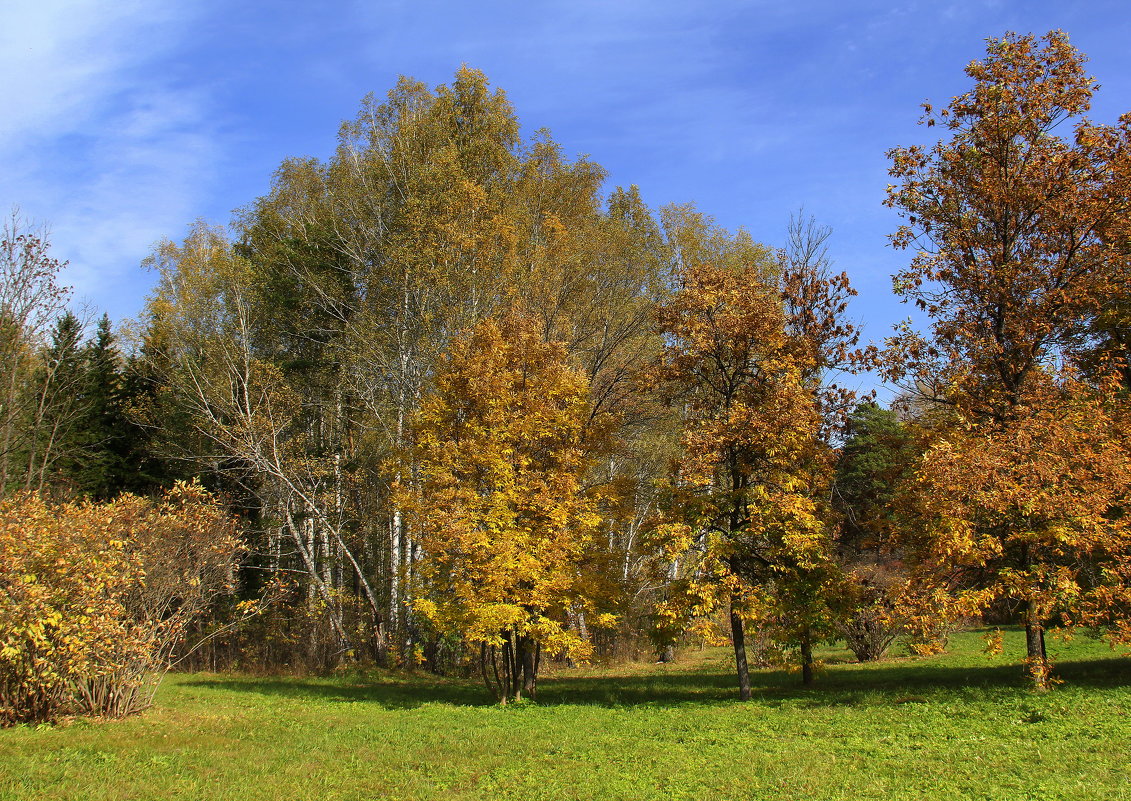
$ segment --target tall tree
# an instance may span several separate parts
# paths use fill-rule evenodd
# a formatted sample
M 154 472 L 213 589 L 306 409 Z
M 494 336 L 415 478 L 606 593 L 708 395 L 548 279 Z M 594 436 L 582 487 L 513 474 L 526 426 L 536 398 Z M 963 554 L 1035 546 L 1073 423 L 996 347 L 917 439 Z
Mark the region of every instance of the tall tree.
M 77 478 L 89 456 L 90 448 L 90 433 L 85 425 L 89 410 L 87 374 L 82 351 L 83 325 L 69 309 L 59 316 L 52 328 L 50 341 L 41 354 L 35 380 L 35 402 L 29 422 L 31 435 L 27 455 L 25 489 L 41 491 L 53 483 L 65 488 L 68 493 L 78 492 Z
M 151 346 L 162 352 L 167 365 L 167 391 L 173 404 L 187 411 L 193 437 L 180 444 L 184 455 L 218 471 L 253 497 L 271 529 L 269 545 L 277 552 L 282 542 L 289 542 L 307 578 L 311 605 L 324 604 L 337 650 L 358 648 L 355 637 L 346 628 L 341 594 L 336 589 L 344 574 L 351 576 L 368 610 L 365 630 L 380 620 L 380 608 L 365 567 L 356 555 L 358 547 L 343 501 L 344 470 L 340 456 L 319 447 L 324 433 L 323 420 L 308 411 L 300 375 L 290 374 L 266 356 L 257 338 L 272 310 L 257 302 L 252 265 L 235 253 L 220 231 L 199 224 L 181 247 L 165 242 L 153 259 L 162 276 L 150 306 L 153 320 L 148 334 Z
M 889 342 L 890 375 L 931 393 L 935 401 L 953 406 L 964 426 L 928 454 L 924 469 L 939 479 L 986 478 L 974 467 L 1009 439 L 1036 436 L 1032 428 L 1050 422 L 1049 411 L 1076 403 L 1068 396 L 1081 390 L 1063 368 L 1075 358 L 1074 344 L 1127 279 L 1131 259 L 1125 246 L 1131 221 L 1131 114 L 1109 127 L 1077 119 L 1068 138 L 1057 135 L 1057 128 L 1087 111 L 1097 83 L 1084 72 L 1084 57 L 1056 30 L 1041 38 L 1012 34 L 988 41 L 987 56 L 966 68 L 975 85 L 937 113 L 925 104 L 926 125 L 940 124 L 949 135 L 930 148 L 916 146 L 891 150 L 893 184 L 886 202 L 908 220 L 891 239 L 896 248 L 916 248 L 909 267 L 894 277 L 895 290 L 932 317 L 931 336 L 925 339 L 906 326 Z M 954 508 L 937 519 L 936 536 L 989 538 L 996 543 L 992 570 L 999 593 L 1024 605 L 1029 663 L 1038 686 L 1047 686 L 1049 668 L 1042 634 L 1052 608 L 1043 600 L 1058 562 L 1058 520 L 1072 519 L 1078 512 L 1068 494 L 1061 512 L 1046 511 L 1038 524 L 1026 514 L 1026 498 L 998 507 L 1000 514 L 972 528 L 957 525 Z M 1064 472 L 1044 484 L 1071 480 L 1080 464 L 1097 453 L 1089 443 L 1097 433 L 1073 413 L 1065 418 L 1082 423 L 1044 439 L 1050 461 L 1033 451 L 1016 452 L 1012 481 L 1038 494 L 1045 465 L 1060 465 Z M 1099 526 L 1107 504 L 1127 491 L 1117 468 L 1107 476 L 1108 495 L 1085 493 L 1101 507 L 1089 510 Z M 968 522 L 980 515 L 970 493 L 955 493 L 969 500 L 958 519 Z M 954 459 L 970 459 L 969 469 L 954 469 Z M 967 549 L 977 565 L 989 566 Z
M 87 443 L 87 456 L 84 464 L 77 474 L 77 483 L 83 492 L 98 500 L 109 500 L 123 490 L 130 481 L 128 460 L 133 430 L 124 408 L 123 368 L 109 317 L 104 314 L 99 320 L 94 336 L 83 347 L 84 373 L 85 413 L 82 425 Z
M 152 419 L 187 417 L 199 430 L 229 430 L 234 420 L 254 418 L 234 391 L 256 381 L 245 367 L 269 369 L 271 393 L 288 401 L 274 408 L 272 437 L 210 440 L 203 465 L 241 482 L 265 521 L 286 521 L 285 501 L 303 486 L 296 531 L 313 546 L 315 578 L 300 579 L 307 588 L 322 582 L 340 600 L 361 596 L 376 623 L 384 657 L 404 661 L 421 642 L 410 591 L 423 551 L 390 486 L 411 477 L 382 469 L 407 445 L 408 427 L 453 339 L 516 304 L 526 311 L 546 341 L 563 341 L 570 363 L 589 378 L 587 436 L 602 440 L 606 455 L 585 478 L 609 513 L 599 560 L 609 569 L 586 574 L 602 581 L 616 563 L 625 604 L 635 603 L 644 578 L 639 532 L 650 505 L 650 480 L 663 461 L 641 456 L 641 441 L 654 435 L 659 416 L 639 373 L 661 347 L 650 316 L 671 257 L 655 219 L 633 187 L 603 196 L 604 169 L 584 158 L 568 159 L 546 131 L 523 141 L 512 105 L 482 74 L 464 67 L 450 84 L 433 89 L 404 78 L 382 99 L 367 97 L 356 117 L 342 125 L 337 149 L 329 160 L 291 159 L 279 166 L 270 192 L 238 213 L 230 245 L 220 232 L 196 226 L 184 244 L 161 246 L 153 261 L 165 274 L 150 310 L 152 329 L 143 349 L 156 373 L 154 399 L 176 401 Z M 295 536 L 283 523 L 264 536 L 262 557 L 270 570 L 310 571 L 286 555 Z M 288 455 L 281 462 L 248 460 L 249 448 L 266 443 Z M 586 630 L 585 609 L 577 609 L 573 626 Z M 193 438 L 179 434 L 168 437 L 170 447 Z M 287 481 L 280 479 L 279 464 L 289 465 Z M 337 545 L 339 531 L 349 553 Z
M 679 258 L 678 289 L 659 311 L 659 324 L 667 339 L 660 370 L 684 411 L 683 454 L 678 465 L 677 487 L 691 545 L 705 557 L 686 594 L 702 612 L 717 603 L 728 603 L 741 699 L 748 700 L 751 694 L 745 646 L 745 621 L 758 601 L 775 597 L 761 590 L 776 580 L 797 587 L 829 560 L 831 543 L 810 493 L 822 419 L 805 375 L 809 365 L 800 355 L 806 350 L 789 330 L 780 282 L 782 265 L 776 252 L 753 242 L 743 231 L 733 237 L 687 209 L 670 209 L 667 214 L 668 230 Z M 800 609 L 790 630 L 806 646 L 810 608 Z

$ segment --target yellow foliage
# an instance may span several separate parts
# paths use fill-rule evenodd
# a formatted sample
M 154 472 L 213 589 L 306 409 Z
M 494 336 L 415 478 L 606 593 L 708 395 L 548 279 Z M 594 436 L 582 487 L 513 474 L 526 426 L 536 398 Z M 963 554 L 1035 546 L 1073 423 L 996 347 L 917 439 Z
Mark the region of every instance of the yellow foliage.
M 411 516 L 424 556 L 415 608 L 441 632 L 460 635 L 469 642 L 501 647 L 513 635 L 530 638 L 550 652 L 585 650 L 579 635 L 566 629 L 567 609 L 580 601 L 580 563 L 599 518 L 581 483 L 588 461 L 581 435 L 588 410 L 586 378 L 568 366 L 561 343 L 544 343 L 530 322 L 512 315 L 500 322 L 488 320 L 454 343 L 437 376 L 435 393 L 424 401 L 413 430 L 415 473 L 412 485 L 400 487 L 400 495 Z M 603 615 L 598 625 L 616 622 Z
M 131 712 L 148 701 L 140 692 L 154 671 L 161 671 L 169 652 L 191 620 L 215 594 L 231 583 L 234 557 L 240 551 L 232 521 L 200 486 L 180 484 L 158 502 L 127 495 L 107 504 L 80 502 L 51 507 L 37 495 L 23 495 L 0 502 L 0 723 L 47 719 L 70 710 L 113 715 Z
M 739 632 L 746 621 L 784 643 L 796 644 L 830 631 L 846 581 L 834 558 L 828 499 L 833 453 L 825 432 L 828 393 L 821 385 L 820 374 L 834 362 L 847 360 L 854 342 L 852 328 L 839 322 L 842 296 L 851 294 L 845 278 L 827 275 L 809 265 L 797 265 L 754 243 L 743 233 L 731 236 L 694 213 L 674 211 L 667 218 L 669 232 L 680 258 L 678 289 L 658 312 L 659 324 L 667 339 L 656 374 L 684 416 L 682 450 L 673 484 L 673 518 L 653 530 L 679 579 L 670 583 L 654 617 L 659 638 L 670 642 L 691 619 L 705 620 L 728 605 Z

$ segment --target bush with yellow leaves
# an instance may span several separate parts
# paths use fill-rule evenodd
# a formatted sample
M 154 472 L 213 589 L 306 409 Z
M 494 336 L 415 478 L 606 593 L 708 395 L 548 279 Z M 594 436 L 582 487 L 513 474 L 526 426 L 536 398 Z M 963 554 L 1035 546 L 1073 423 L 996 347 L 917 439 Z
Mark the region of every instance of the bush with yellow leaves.
M 231 589 L 236 561 L 241 552 L 235 522 L 200 485 L 180 483 L 157 501 L 126 494 L 109 503 L 76 502 L 53 506 L 34 493 L 0 500 L 0 724 L 51 720 L 63 714 L 122 716 L 149 706 L 158 679 L 168 667 L 169 656 L 191 620 L 202 612 L 217 594 Z

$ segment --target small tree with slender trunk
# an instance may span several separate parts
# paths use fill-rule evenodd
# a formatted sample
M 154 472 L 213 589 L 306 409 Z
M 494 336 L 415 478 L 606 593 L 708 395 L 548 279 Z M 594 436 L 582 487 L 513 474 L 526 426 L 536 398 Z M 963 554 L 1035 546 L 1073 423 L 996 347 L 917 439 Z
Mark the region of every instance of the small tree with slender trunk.
M 66 265 L 50 256 L 50 243 L 46 236 L 33 231 L 14 211 L 0 229 L 0 497 L 30 485 L 32 473 L 28 466 L 28 453 L 36 454 L 37 413 L 41 393 L 37 391 L 36 371 L 39 365 L 40 348 L 47 343 L 50 329 L 65 307 L 70 292 L 57 283 L 59 274 Z

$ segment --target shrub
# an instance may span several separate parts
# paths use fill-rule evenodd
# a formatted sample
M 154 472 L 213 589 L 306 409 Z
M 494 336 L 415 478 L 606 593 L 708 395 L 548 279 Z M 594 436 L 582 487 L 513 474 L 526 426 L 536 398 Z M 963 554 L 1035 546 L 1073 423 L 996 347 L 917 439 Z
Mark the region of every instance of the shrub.
M 77 502 L 54 506 L 32 493 L 0 501 L 0 723 L 43 721 L 68 713 L 122 716 L 149 706 L 155 687 L 188 623 L 203 611 L 214 595 L 231 589 L 235 562 L 240 550 L 233 519 L 199 486 L 180 483 L 157 502 L 128 494 L 108 503 Z
M 905 631 L 907 616 L 900 606 L 900 600 L 905 582 L 902 572 L 890 565 L 862 560 L 850 572 L 846 587 L 850 609 L 838 628 L 848 647 L 861 663 L 881 659 L 896 638 Z

